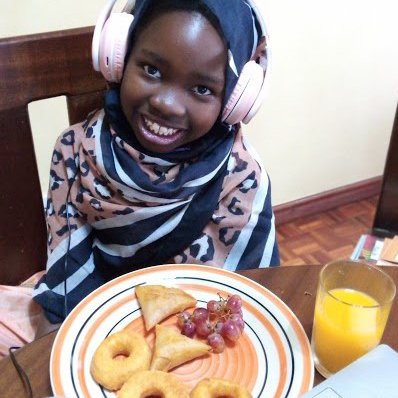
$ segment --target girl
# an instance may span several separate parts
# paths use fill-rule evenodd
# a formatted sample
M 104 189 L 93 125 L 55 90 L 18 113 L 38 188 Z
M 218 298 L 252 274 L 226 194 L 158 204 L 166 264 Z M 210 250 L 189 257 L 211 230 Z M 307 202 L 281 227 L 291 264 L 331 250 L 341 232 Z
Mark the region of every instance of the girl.
M 59 137 L 52 157 L 51 176 L 47 208 L 49 254 L 46 272 L 34 288 L 33 297 L 45 312 L 38 334 L 56 327 L 77 303 L 96 288 L 119 275 L 143 267 L 166 263 L 196 263 L 237 270 L 275 265 L 279 263 L 268 177 L 242 135 L 239 121 L 248 121 L 254 114 L 261 98 L 267 62 L 265 46 L 263 21 L 252 0 L 137 0 L 133 11 L 135 19 L 128 13 L 106 13 L 95 29 L 93 44 L 94 66 L 100 70 L 110 83 L 103 109 L 92 113 L 83 123 L 72 126 Z

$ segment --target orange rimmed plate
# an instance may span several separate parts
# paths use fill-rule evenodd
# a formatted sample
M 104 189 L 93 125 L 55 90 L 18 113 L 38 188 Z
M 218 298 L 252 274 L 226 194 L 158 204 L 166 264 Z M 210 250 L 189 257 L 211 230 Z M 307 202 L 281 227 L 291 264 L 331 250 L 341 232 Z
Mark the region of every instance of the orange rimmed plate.
M 313 361 L 309 342 L 301 325 L 291 310 L 275 295 L 257 283 L 236 273 L 208 266 L 184 264 L 180 265 L 162 265 L 135 271 L 117 278 L 105 284 L 90 294 L 71 312 L 58 331 L 52 350 L 50 362 L 50 371 L 51 383 L 54 394 L 69 398 L 116 397 L 115 393 L 102 388 L 90 376 L 90 364 L 94 351 L 106 336 L 126 327 L 142 332 L 152 346 L 155 337 L 153 331 L 145 332 L 139 304 L 135 295 L 135 286 L 143 284 L 159 284 L 181 288 L 195 297 L 198 301 L 198 306 L 204 306 L 207 301 L 218 298 L 218 293 L 225 297 L 232 294 L 239 294 L 243 302 L 243 311 L 245 324 L 244 333 L 235 345 L 229 346 L 220 354 L 211 353 L 208 357 L 196 359 L 171 371 L 191 387 L 204 377 L 220 377 L 235 381 L 246 386 L 251 390 L 253 398 L 278 397 L 295 398 L 312 388 L 314 374 Z M 173 316 L 162 323 L 169 325 L 175 325 L 177 319 Z

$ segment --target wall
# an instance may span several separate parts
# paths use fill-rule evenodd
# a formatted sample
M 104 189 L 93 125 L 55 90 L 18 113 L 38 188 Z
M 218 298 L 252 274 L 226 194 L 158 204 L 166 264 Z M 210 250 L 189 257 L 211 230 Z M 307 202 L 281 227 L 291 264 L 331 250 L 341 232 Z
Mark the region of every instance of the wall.
M 398 4 L 397 0 L 358 0 L 326 2 L 317 0 L 264 0 L 271 39 L 273 59 L 272 78 L 266 101 L 257 116 L 244 130 L 262 158 L 272 178 L 274 204 L 280 204 L 373 177 L 382 174 L 398 96 L 398 26 L 396 19 Z M 54 0 L 20 0 L 16 2 L 0 0 L 0 37 L 93 25 L 105 0 L 64 1 Z M 68 125 L 62 98 L 48 103 L 36 103 L 30 106 L 41 179 L 45 192 L 51 150 L 56 136 Z

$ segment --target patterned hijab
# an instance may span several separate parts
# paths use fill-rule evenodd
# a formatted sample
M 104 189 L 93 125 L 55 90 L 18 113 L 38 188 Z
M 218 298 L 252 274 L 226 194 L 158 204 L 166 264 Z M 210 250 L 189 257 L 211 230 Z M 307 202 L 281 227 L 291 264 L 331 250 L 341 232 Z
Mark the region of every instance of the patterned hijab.
M 34 292 L 35 300 L 41 304 L 51 322 L 60 322 L 69 311 L 89 293 L 107 281 L 119 275 L 142 267 L 171 262 L 178 257 L 206 263 L 207 257 L 196 251 L 195 242 L 205 237 L 209 250 L 218 251 L 211 257 L 219 259 L 214 265 L 230 269 L 259 267 L 261 260 L 267 265 L 277 260 L 273 252 L 274 240 L 267 241 L 266 233 L 271 233 L 273 224 L 268 182 L 257 192 L 260 182 L 254 178 L 259 175 L 258 166 L 247 153 L 237 126 L 229 126 L 217 121 L 209 133 L 187 146 L 165 154 L 150 153 L 139 145 L 121 109 L 119 87 L 113 87 L 106 94 L 104 110 L 93 114 L 83 123 L 71 127 L 60 136 L 53 153 L 47 209 L 49 255 L 46 274 L 39 282 Z M 219 20 L 228 45 L 230 56 L 227 78 L 227 97 L 241 69 L 251 56 L 255 45 L 255 27 L 251 10 L 244 0 L 203 0 Z M 239 243 L 234 251 L 230 246 L 239 238 L 239 226 L 228 226 L 229 214 L 234 214 L 244 224 L 255 214 L 246 244 Z M 236 195 L 225 205 L 221 199 L 239 184 L 245 200 L 238 200 Z M 153 0 L 137 0 L 135 19 L 136 23 L 145 8 L 153 4 Z M 256 198 L 257 211 L 267 215 L 266 222 L 260 225 L 258 215 L 251 206 Z M 247 248 L 248 256 L 241 266 L 240 259 Z M 264 246 L 270 246 L 270 255 L 264 255 Z M 224 261 L 231 250 L 231 260 Z M 232 239 L 225 238 L 232 233 Z

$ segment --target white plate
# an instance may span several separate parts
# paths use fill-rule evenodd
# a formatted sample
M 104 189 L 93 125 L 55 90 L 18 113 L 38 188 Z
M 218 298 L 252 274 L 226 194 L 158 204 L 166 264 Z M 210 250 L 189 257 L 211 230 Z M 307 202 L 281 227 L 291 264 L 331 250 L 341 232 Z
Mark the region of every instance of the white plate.
M 101 388 L 90 376 L 90 364 L 94 351 L 107 335 L 128 326 L 143 333 L 152 346 L 154 339 L 154 331 L 145 332 L 139 304 L 135 295 L 135 286 L 143 284 L 159 284 L 181 288 L 196 298 L 199 306 L 205 306 L 205 302 L 218 298 L 218 292 L 224 297 L 233 294 L 239 294 L 243 301 L 243 309 L 245 324 L 244 333 L 235 345 L 229 346 L 220 354 L 211 353 L 207 358 L 198 358 L 171 371 L 192 388 L 203 377 L 223 377 L 240 383 L 251 389 L 253 398 L 278 397 L 295 398 L 312 388 L 314 374 L 313 361 L 309 342 L 301 325 L 291 310 L 275 295 L 257 283 L 238 274 L 212 267 L 182 264 L 184 265 L 164 265 L 142 269 L 122 276 L 107 283 L 89 295 L 74 309 L 61 326 L 54 343 L 50 361 L 50 374 L 52 387 L 54 394 L 71 398 L 116 397 L 114 393 Z M 173 315 L 162 324 L 175 325 L 177 319 Z

